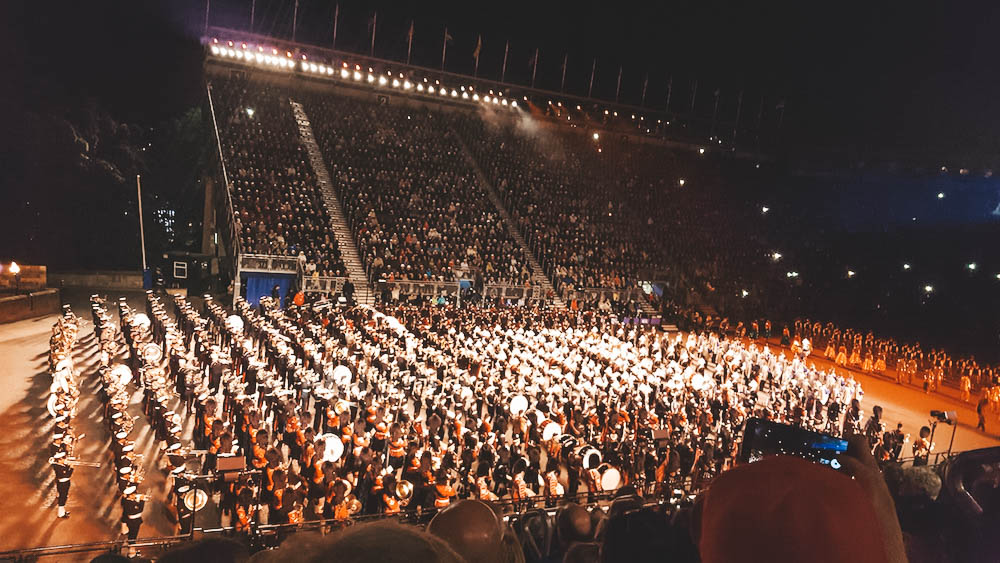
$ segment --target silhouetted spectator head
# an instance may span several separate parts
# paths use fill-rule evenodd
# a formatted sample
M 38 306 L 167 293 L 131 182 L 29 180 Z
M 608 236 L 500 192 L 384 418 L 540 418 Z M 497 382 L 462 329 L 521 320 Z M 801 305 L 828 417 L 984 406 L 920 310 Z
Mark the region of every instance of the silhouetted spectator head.
M 759 561 L 763 562 L 788 561 L 833 562 L 856 561 L 878 562 L 887 560 L 887 549 L 879 532 L 876 512 L 872 502 L 860 485 L 846 475 L 802 459 L 786 456 L 772 456 L 752 464 L 742 465 L 720 475 L 711 485 L 703 498 L 699 543 L 703 563 Z
M 475 500 L 464 500 L 447 507 L 436 514 L 426 529 L 432 534 L 442 539 L 468 561 L 486 562 L 496 561 L 501 550 L 503 531 L 493 510 L 485 503 Z

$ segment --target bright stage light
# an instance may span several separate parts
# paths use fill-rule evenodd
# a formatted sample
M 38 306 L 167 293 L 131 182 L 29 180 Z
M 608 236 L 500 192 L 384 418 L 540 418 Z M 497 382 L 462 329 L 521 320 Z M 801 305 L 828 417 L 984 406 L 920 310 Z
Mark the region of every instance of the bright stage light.
M 461 96 L 462 96 L 463 99 L 469 99 L 469 97 L 468 92 L 463 91 Z
M 486 95 L 484 95 L 483 98 L 482 98 L 485 103 L 489 103 L 490 101 L 490 96 Z
M 428 86 L 427 91 L 432 94 L 435 93 L 435 90 L 433 86 Z
M 501 102 L 501 103 L 503 106 L 507 106 L 508 104 L 507 100 L 505 99 L 504 98 Z
M 20 266 L 16 263 L 16 262 L 12 261 L 10 266 L 8 269 L 12 275 L 18 275 L 21 270 Z
M 412 88 L 412 84 L 407 80 L 405 82 L 404 80 L 403 86 L 405 90 L 408 90 Z
M 799 273 L 795 271 L 790 271 L 785 275 L 789 278 L 797 278 L 799 275 Z
M 911 265 L 908 263 L 904 263 L 903 265 L 903 269 L 905 270 L 909 270 L 911 269 Z
M 848 270 L 847 272 L 847 276 L 850 278 L 854 277 L 857 274 L 852 270 Z
M 937 194 L 937 198 L 939 199 L 943 199 L 945 196 L 946 195 L 942 192 L 940 192 Z
M 255 112 L 255 110 L 251 108 L 246 108 L 246 112 L 248 116 L 252 118 L 254 116 Z
M 479 101 L 479 95 L 474 93 L 472 97 L 473 100 L 475 101 Z
M 975 263 L 969 263 L 967 266 L 967 268 L 971 271 L 975 271 L 977 268 L 977 264 Z
M 368 74 L 367 77 L 367 82 L 369 83 L 373 83 L 375 80 L 375 76 L 372 74 Z
M 927 293 L 929 293 L 933 292 L 933 286 L 929 285 L 925 285 L 924 287 L 924 291 Z
M 493 104 L 498 104 L 499 100 L 497 97 L 494 97 L 492 100 Z
M 355 81 L 361 81 L 362 79 L 362 75 L 359 71 L 355 71 L 353 74 L 353 77 Z
M 454 89 L 451 90 L 451 95 L 452 97 L 456 97 L 458 96 L 458 92 Z
M 749 295 L 749 293 L 746 289 L 742 289 L 744 290 L 741 290 L 741 295 L 744 299 L 745 298 Z
M 439 90 L 439 94 L 442 96 L 447 96 L 448 94 L 448 93 L 445 87 L 441 87 Z
M 777 261 L 781 259 L 782 258 L 782 254 L 779 252 L 773 252 L 771 256 L 774 261 Z
M 380 76 L 378 80 L 379 84 L 379 85 L 384 86 L 389 82 L 385 76 Z
M 346 69 L 341 69 L 341 71 L 340 73 L 342 78 L 344 79 L 348 79 L 350 74 L 348 70 Z
M 594 141 L 599 140 L 599 133 L 595 132 L 593 134 L 593 139 L 596 140 Z
M 397 88 L 400 86 L 400 83 L 398 79 L 394 78 L 392 81 L 392 87 Z
M 417 89 L 419 92 L 423 92 L 424 91 L 424 87 L 423 84 L 418 83 L 417 88 Z
M 705 153 L 705 149 L 700 147 L 698 151 L 700 155 L 704 155 Z
M 769 212 L 770 208 L 766 206 L 762 206 L 761 210 L 762 214 L 765 214 Z
M 685 185 L 686 181 L 684 178 L 680 178 L 678 181 L 678 185 L 682 187 Z
M 511 107 L 516 108 L 518 107 L 518 105 L 516 101 L 511 101 Z
M 214 55 L 218 56 L 220 52 L 220 48 L 215 45 L 212 45 L 211 48 L 211 53 Z

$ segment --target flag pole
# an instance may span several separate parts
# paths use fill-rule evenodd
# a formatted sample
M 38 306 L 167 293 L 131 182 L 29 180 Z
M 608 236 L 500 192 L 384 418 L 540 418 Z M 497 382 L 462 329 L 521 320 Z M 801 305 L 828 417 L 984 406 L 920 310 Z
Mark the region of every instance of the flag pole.
M 741 112 L 743 96 L 743 89 L 741 89 L 738 96 L 738 102 L 736 116 L 733 128 L 733 134 L 732 141 L 733 147 L 735 150 L 736 141 L 738 133 L 738 129 Z
M 292 42 L 296 41 L 297 19 L 297 15 L 299 3 L 298 0 L 295 0 L 293 14 Z
M 588 98 L 592 98 L 592 90 L 596 68 L 596 56 L 593 61 L 592 67 L 592 71 L 589 84 L 588 91 Z
M 252 0 L 251 8 L 250 21 L 250 32 L 252 33 L 253 31 L 255 15 L 255 8 L 256 0 Z
M 500 82 L 503 83 L 505 79 L 505 74 L 507 63 L 509 47 L 509 39 L 505 44 L 505 49 L 502 67 L 502 70 Z
M 146 254 L 144 238 L 144 231 L 142 207 L 142 203 L 141 199 L 142 197 L 140 175 L 137 173 L 136 178 L 139 216 L 140 236 L 141 242 L 142 262 L 143 272 L 145 273 L 147 266 Z
M 623 69 L 621 65 L 620 65 L 617 83 L 616 90 L 615 100 L 616 104 L 619 101 L 620 87 L 622 76 Z
M 539 54 L 539 50 L 536 46 L 536 52 L 535 52 L 533 68 L 531 83 L 531 87 L 534 88 Z
M 372 28 L 372 32 L 370 50 L 370 56 L 374 57 L 374 46 L 376 33 L 377 21 L 377 11 L 373 13 Z
M 204 35 L 207 35 L 207 31 L 209 23 L 210 1 L 212 0 L 206 0 L 205 20 L 204 23 Z
M 645 101 L 648 84 L 648 71 L 645 76 L 643 86 L 640 105 L 644 105 Z
M 672 74 L 668 80 L 668 89 L 666 101 L 666 106 L 665 110 L 669 117 L 670 110 L 669 108 L 672 92 Z
M 560 91 L 564 93 L 565 87 L 565 83 L 566 73 L 568 62 L 568 52 L 564 55 L 564 60 L 562 70 L 562 75 Z
M 447 27 L 445 27 L 444 30 L 443 44 L 441 64 L 441 69 L 443 72 L 446 58 L 447 40 L 448 36 Z
M 333 25 L 333 31 L 332 48 L 336 50 L 336 45 L 337 31 L 339 15 L 339 3 L 335 4 L 335 9 Z
M 690 111 L 693 117 L 695 106 L 698 86 L 698 82 L 696 78 L 693 83 L 692 92 L 692 96 L 691 100 Z

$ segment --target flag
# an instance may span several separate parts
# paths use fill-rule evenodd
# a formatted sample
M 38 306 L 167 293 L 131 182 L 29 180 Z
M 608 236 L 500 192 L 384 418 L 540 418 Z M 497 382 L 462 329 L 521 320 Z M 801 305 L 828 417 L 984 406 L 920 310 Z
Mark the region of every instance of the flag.
M 473 56 L 475 60 L 474 72 L 474 76 L 478 76 L 478 72 L 479 56 L 481 51 L 482 43 L 481 33 L 478 37 L 476 46 L 473 53 Z
M 444 70 L 445 63 L 446 59 L 447 44 L 454 39 L 448 32 L 447 27 L 444 27 L 444 38 L 442 50 L 441 69 Z
M 408 42 L 407 60 L 407 64 L 410 64 L 412 48 L 412 42 L 414 31 L 414 21 L 412 20 L 407 34 Z

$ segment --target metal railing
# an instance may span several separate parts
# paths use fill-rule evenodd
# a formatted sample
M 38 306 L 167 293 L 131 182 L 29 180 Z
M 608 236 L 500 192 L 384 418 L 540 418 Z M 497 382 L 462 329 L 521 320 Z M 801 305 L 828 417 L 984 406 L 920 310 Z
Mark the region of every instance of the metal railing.
M 240 271 L 255 271 L 299 274 L 298 259 L 294 256 L 267 255 L 259 254 L 240 254 L 238 261 Z
M 313 276 L 304 275 L 302 279 L 302 288 L 304 292 L 337 293 L 341 292 L 345 283 L 349 279 L 346 277 Z

